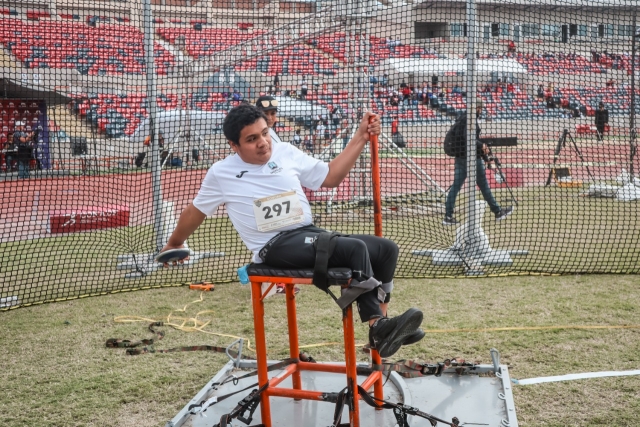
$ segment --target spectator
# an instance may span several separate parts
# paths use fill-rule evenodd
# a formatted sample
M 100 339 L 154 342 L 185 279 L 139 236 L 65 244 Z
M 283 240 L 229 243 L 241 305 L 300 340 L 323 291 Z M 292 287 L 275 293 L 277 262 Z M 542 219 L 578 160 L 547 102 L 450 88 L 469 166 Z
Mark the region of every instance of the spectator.
M 300 82 L 301 91 L 300 92 L 300 99 L 305 100 L 308 92 L 308 83 L 306 77 L 307 76 L 303 76 L 301 81 Z
M 320 121 L 317 126 L 316 129 L 314 141 L 314 145 L 318 145 L 322 140 L 325 136 L 326 127 L 322 121 Z
M 30 177 L 30 162 L 33 157 L 32 134 L 28 134 L 24 129 L 25 122 L 21 121 L 16 121 L 16 129 L 13 135 L 13 139 L 16 149 L 18 168 L 18 179 L 25 179 Z
M 278 120 L 277 114 L 278 100 L 272 96 L 268 95 L 263 95 L 258 98 L 256 102 L 256 106 L 266 115 L 267 119 L 267 124 L 269 128 L 269 132 L 271 136 L 272 141 L 276 143 L 282 143 L 282 141 L 278 135 L 275 131 L 275 126 Z
M 597 141 L 603 141 L 604 137 L 605 127 L 609 119 L 608 110 L 604 108 L 604 104 L 600 101 L 598 108 L 595 112 L 595 123 L 597 131 Z
M 303 141 L 304 147 L 310 154 L 313 154 L 314 152 L 314 146 L 313 141 L 310 134 L 306 134 Z
M 293 138 L 293 144 L 298 148 L 300 148 L 302 142 L 302 138 L 300 134 L 300 129 L 296 130 L 294 135 Z
M 391 129 L 392 141 L 396 146 L 400 148 L 404 148 L 406 145 L 403 136 L 399 131 L 399 123 L 398 116 L 394 116 L 391 125 Z

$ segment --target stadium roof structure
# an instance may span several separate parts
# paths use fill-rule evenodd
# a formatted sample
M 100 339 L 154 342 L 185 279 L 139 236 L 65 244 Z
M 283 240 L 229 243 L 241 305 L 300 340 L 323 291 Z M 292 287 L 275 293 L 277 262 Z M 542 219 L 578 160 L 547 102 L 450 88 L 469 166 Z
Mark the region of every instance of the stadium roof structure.
M 7 78 L 0 78 L 0 96 L 6 98 L 29 99 L 42 99 L 46 101 L 47 105 L 63 105 L 72 101 L 73 99 L 51 88 L 42 86 L 20 82 Z
M 411 59 L 391 58 L 382 62 L 377 68 L 378 72 L 395 72 L 429 76 L 434 75 L 444 75 L 448 73 L 465 73 L 467 69 L 467 60 L 463 58 L 425 59 Z M 476 62 L 476 69 L 478 73 L 487 74 L 492 72 L 496 72 L 520 74 L 527 74 L 527 69 L 523 66 L 513 59 L 478 59 Z
M 476 0 L 476 5 L 500 5 L 504 7 L 541 7 L 560 8 L 564 7 L 569 8 L 608 8 L 636 10 L 640 10 L 640 3 L 636 0 L 501 0 Z M 422 1 L 418 0 L 414 1 L 410 0 L 396 1 L 392 0 L 387 2 L 387 6 L 398 6 L 412 4 L 417 8 L 443 7 L 447 3 L 458 3 L 462 6 L 467 4 L 465 0 L 442 0 L 436 1 L 430 0 Z
M 158 131 L 162 133 L 166 143 L 173 144 L 182 132 L 188 129 L 195 135 L 205 136 L 220 128 L 224 119 L 225 113 L 221 112 L 177 109 L 176 110 L 164 111 L 158 112 L 156 116 L 156 124 Z M 138 127 L 134 133 L 129 139 L 130 143 L 136 143 L 141 144 L 150 133 L 149 118 L 146 118 Z
M 278 115 L 286 117 L 301 117 L 322 115 L 327 116 L 329 113 L 328 109 L 320 105 L 317 105 L 307 101 L 290 98 L 290 97 L 277 96 L 275 97 L 278 101 Z

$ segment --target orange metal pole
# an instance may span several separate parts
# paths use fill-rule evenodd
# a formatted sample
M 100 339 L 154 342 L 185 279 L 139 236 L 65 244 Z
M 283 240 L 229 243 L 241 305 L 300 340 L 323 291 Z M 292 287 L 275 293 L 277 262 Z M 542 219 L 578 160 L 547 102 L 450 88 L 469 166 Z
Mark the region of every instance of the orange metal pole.
M 379 157 L 379 146 L 378 135 L 370 135 L 371 163 L 373 186 L 373 197 L 374 219 L 374 228 L 376 236 L 382 237 L 382 215 L 381 192 L 380 170 Z
M 264 386 L 268 381 L 266 342 L 264 323 L 264 306 L 261 293 L 261 282 L 251 281 L 252 293 L 252 300 L 254 320 L 256 354 L 256 358 L 258 371 L 258 381 L 260 387 Z M 261 408 L 261 419 L 265 427 L 272 427 L 271 420 L 269 395 L 262 394 L 260 406 Z
M 279 387 L 275 387 L 273 388 L 269 388 L 265 391 L 268 392 L 269 396 L 280 397 L 284 397 L 293 398 L 297 400 L 303 399 L 308 400 L 325 401 L 323 397 L 326 393 L 322 391 L 299 390 L 291 389 L 287 389 Z
M 294 363 L 285 367 L 281 373 L 269 380 L 269 388 L 267 388 L 267 391 L 272 389 L 272 387 L 275 387 L 283 381 L 288 377 L 296 372 L 297 372 L 297 364 Z
M 297 319 L 297 314 L 295 297 L 294 284 L 285 284 L 286 305 L 288 322 L 289 343 L 290 351 L 290 357 L 294 359 L 298 359 L 300 354 L 299 347 L 299 343 Z M 299 370 L 296 369 L 292 376 L 293 388 L 299 390 L 302 388 L 301 377 Z
M 383 389 L 382 375 L 381 371 L 376 373 L 380 374 L 374 384 L 374 397 L 381 400 L 384 398 Z M 381 357 L 376 349 L 371 349 L 372 364 L 377 365 L 381 365 L 382 361 Z M 380 410 L 383 408 L 376 408 Z
M 360 427 L 359 416 L 359 407 L 358 382 L 356 364 L 355 338 L 353 320 L 352 305 L 349 306 L 343 310 L 343 326 L 344 334 L 345 356 L 347 382 L 348 390 L 352 392 L 353 400 L 349 410 L 350 423 L 350 427 Z

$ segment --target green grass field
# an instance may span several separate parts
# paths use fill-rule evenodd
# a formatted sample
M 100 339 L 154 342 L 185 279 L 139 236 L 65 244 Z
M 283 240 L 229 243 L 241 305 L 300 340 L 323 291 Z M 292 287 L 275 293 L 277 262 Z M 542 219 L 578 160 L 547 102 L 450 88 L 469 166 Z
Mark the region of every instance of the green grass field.
M 125 350 L 105 348 L 105 342 L 109 337 L 134 340 L 153 337 L 146 329 L 151 319 L 166 320 L 168 315 L 190 318 L 205 310 L 198 319 L 211 322 L 204 331 L 252 338 L 253 328 L 249 288 L 235 283 L 219 284 L 214 292 L 203 294 L 204 300 L 187 306 L 185 312 L 174 311 L 199 298 L 200 294 L 185 287 L 144 290 L 28 307 L 3 313 L 0 334 L 3 381 L 0 416 L 5 426 L 164 426 L 225 363 L 225 356 L 207 352 L 186 352 L 125 356 Z M 584 276 L 506 277 L 474 279 L 398 280 L 390 311 L 395 315 L 414 305 L 425 313 L 424 329 L 428 330 L 469 328 L 481 331 L 430 333 L 418 344 L 403 348 L 394 358 L 407 358 L 433 362 L 457 355 L 480 363 L 490 363 L 489 348 L 500 349 L 503 363 L 509 365 L 511 376 L 518 379 L 596 371 L 640 369 L 640 328 L 614 328 L 623 325 L 640 325 L 640 277 L 632 275 L 588 275 Z M 640 376 L 629 376 L 513 387 L 519 424 L 524 427 L 553 426 L 635 426 L 640 412 Z M 342 340 L 338 307 L 321 291 L 305 286 L 298 298 L 301 345 Z M 269 358 L 287 357 L 283 296 L 276 295 L 266 300 Z M 166 337 L 155 345 L 159 349 L 199 344 L 226 345 L 233 339 L 199 332 L 185 332 L 165 327 Z M 498 331 L 483 330 L 502 327 L 563 326 L 609 326 L 613 329 L 569 329 Z M 341 346 L 331 345 L 308 350 L 318 360 L 341 360 Z M 132 323 L 119 323 L 113 320 L 119 316 L 137 316 L 148 320 Z M 357 341 L 364 344 L 367 330 L 362 324 L 356 327 Z
M 208 219 L 188 241 L 193 250 L 224 252 L 226 257 L 206 259 L 191 267 L 169 271 L 158 271 L 137 280 L 124 280 L 125 271 L 116 269 L 118 254 L 149 253 L 154 251 L 153 227 L 141 226 L 0 244 L 0 283 L 0 297 L 17 295 L 24 305 L 144 287 L 154 287 L 205 280 L 226 282 L 236 280 L 236 269 L 250 261 L 250 255 L 226 218 Z M 514 214 L 505 221 L 496 223 L 488 209 L 484 216 L 483 227 L 493 249 L 524 249 L 529 251 L 528 256 L 514 256 L 512 267 L 485 267 L 486 275 L 526 274 L 639 273 L 638 246 L 640 239 L 640 223 L 637 219 L 637 203 L 617 202 L 611 199 L 583 197 L 584 189 L 565 189 L 553 187 L 515 189 L 514 193 L 519 202 Z M 384 235 L 398 243 L 401 253 L 397 271 L 397 277 L 452 277 L 465 275 L 464 266 L 433 266 L 431 258 L 411 255 L 414 249 L 446 249 L 454 243 L 456 227 L 442 227 L 441 222 L 443 211 L 442 204 L 429 199 L 429 194 L 385 200 Z M 348 233 L 373 233 L 372 208 L 336 205 L 329 214 L 322 204 L 315 207 L 316 225 Z M 495 191 L 496 198 L 504 204 L 509 202 L 510 196 L 506 189 Z M 461 194 L 458 206 L 464 205 L 466 197 Z

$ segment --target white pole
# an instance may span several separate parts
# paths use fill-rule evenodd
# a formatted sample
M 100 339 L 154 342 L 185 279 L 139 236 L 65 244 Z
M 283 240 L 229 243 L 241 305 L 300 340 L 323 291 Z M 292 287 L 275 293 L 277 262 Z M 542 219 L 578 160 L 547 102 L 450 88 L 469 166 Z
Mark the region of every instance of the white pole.
M 468 41 L 467 48 L 466 92 L 467 110 L 467 154 L 466 158 L 467 162 L 467 175 L 466 186 L 468 193 L 468 197 L 467 220 L 470 224 L 467 228 L 467 236 L 470 240 L 475 232 L 476 228 L 481 225 L 477 223 L 475 212 L 476 208 L 475 203 L 476 169 L 476 92 L 475 51 L 477 33 L 476 22 L 476 5 L 475 0 L 467 0 Z
M 143 0 L 143 21 L 144 43 L 146 70 L 147 101 L 149 112 L 149 130 L 151 138 L 150 150 L 151 152 L 151 167 L 152 189 L 153 193 L 152 206 L 154 218 L 154 230 L 156 239 L 156 252 L 160 251 L 164 245 L 163 240 L 163 214 L 161 184 L 161 168 L 159 161 L 158 130 L 156 124 L 157 111 L 156 98 L 155 70 L 154 51 L 154 32 L 151 5 L 150 0 Z

